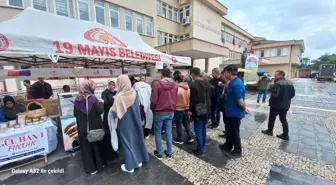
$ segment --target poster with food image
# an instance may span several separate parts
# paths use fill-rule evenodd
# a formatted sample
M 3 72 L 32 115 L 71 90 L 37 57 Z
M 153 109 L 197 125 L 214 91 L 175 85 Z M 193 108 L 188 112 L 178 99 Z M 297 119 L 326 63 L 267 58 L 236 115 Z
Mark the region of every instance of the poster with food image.
M 74 150 L 74 149 L 79 148 L 79 143 L 78 132 L 77 127 L 76 118 L 72 116 L 68 116 L 64 117 L 61 117 L 61 121 L 63 138 L 64 147 L 65 151 Z

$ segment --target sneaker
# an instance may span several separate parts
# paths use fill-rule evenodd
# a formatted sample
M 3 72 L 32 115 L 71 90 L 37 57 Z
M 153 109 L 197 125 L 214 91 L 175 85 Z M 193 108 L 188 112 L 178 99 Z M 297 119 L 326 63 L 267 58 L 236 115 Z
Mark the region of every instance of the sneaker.
M 284 140 L 288 141 L 289 140 L 289 136 L 285 136 L 284 134 L 281 134 L 276 136 L 277 137 Z
M 227 157 L 232 159 L 233 158 L 238 158 L 242 157 L 242 153 L 237 153 L 239 152 L 231 151 L 233 152 L 228 152 L 226 155 Z
M 220 127 L 218 125 L 212 124 L 210 125 L 206 128 L 213 129 L 218 129 Z
M 267 129 L 268 130 L 263 130 L 262 133 L 270 136 L 273 136 L 273 131 L 271 131 Z
M 188 139 L 188 143 L 193 143 L 194 141 L 194 139 L 192 138 L 190 139 Z
M 145 140 L 148 140 L 150 137 L 150 135 L 146 136 L 145 135 Z
M 182 141 L 177 140 L 173 140 L 173 143 L 180 144 L 181 145 L 185 143 Z
M 259 99 L 258 101 L 257 99 L 257 103 L 260 103 Z
M 133 169 L 129 171 L 126 169 L 125 164 L 122 164 L 121 167 L 122 171 L 129 173 L 133 173 L 134 171 L 134 169 Z
M 162 155 L 159 155 L 155 149 L 154 154 L 154 155 L 158 160 L 162 160 Z
M 96 172 L 92 172 L 91 175 L 93 175 L 97 173 L 99 171 L 94 171 Z
M 172 158 L 172 154 L 168 154 L 166 149 L 165 151 L 164 149 L 164 152 L 168 159 L 171 159 Z
M 195 156 L 200 157 L 204 157 L 204 152 L 198 152 L 198 150 L 192 150 L 192 152 Z
M 144 164 L 140 163 L 138 165 L 139 168 L 143 166 L 142 165 Z

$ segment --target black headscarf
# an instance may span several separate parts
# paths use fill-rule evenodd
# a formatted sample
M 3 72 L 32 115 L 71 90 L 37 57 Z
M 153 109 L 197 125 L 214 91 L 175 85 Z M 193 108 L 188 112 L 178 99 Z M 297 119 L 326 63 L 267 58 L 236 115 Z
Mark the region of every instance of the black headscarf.
M 5 96 L 3 100 L 4 104 L 4 109 L 3 107 L 5 119 L 8 121 L 13 120 L 15 120 L 17 118 L 17 114 L 22 113 L 26 111 L 26 108 L 21 104 L 17 104 L 12 96 Z M 12 102 L 14 104 L 12 108 L 7 108 L 6 103 L 8 102 Z

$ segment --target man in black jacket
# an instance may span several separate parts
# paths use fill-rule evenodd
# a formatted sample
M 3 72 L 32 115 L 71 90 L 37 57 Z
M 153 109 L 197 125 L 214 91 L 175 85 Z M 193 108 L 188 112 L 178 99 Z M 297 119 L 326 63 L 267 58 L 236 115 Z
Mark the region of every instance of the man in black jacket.
M 275 82 L 272 88 L 272 91 L 271 96 L 269 101 L 270 111 L 269 116 L 268 129 L 261 132 L 268 135 L 273 136 L 273 130 L 276 118 L 279 115 L 283 128 L 283 134 L 277 135 L 278 138 L 285 140 L 289 140 L 289 134 L 288 136 L 289 131 L 287 119 L 286 120 L 287 113 L 290 107 L 292 97 L 293 99 L 295 95 L 295 90 L 293 84 L 285 79 L 285 72 L 280 70 L 278 70 L 275 74 Z
M 190 102 L 189 113 L 188 113 L 192 121 L 194 121 L 195 132 L 196 136 L 197 146 L 197 150 L 193 150 L 192 152 L 197 156 L 203 156 L 204 148 L 205 150 L 206 138 L 206 121 L 209 117 L 211 112 L 210 87 L 210 83 L 200 78 L 200 69 L 198 68 L 192 68 L 191 71 L 192 78 L 194 79 L 190 86 Z
M 222 94 L 223 90 L 224 85 L 225 87 L 225 82 L 222 80 L 219 69 L 218 68 L 214 68 L 212 71 L 213 78 L 210 80 L 210 84 L 214 87 L 214 90 L 211 95 L 211 124 L 208 128 L 212 129 L 220 127 L 219 126 L 220 116 L 220 112 L 216 109 L 217 105 L 217 101 L 218 97 Z
M 42 98 L 45 99 L 49 99 L 53 94 L 52 88 L 50 84 L 46 82 L 45 82 L 43 77 L 39 77 L 37 82 L 30 86 L 30 88 L 31 94 L 34 99 L 38 99 Z

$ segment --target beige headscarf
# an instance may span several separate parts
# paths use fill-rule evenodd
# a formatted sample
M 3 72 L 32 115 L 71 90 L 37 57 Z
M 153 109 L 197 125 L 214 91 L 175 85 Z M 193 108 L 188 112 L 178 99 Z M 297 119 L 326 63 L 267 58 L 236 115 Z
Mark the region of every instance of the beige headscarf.
M 117 93 L 115 97 L 113 106 L 112 106 L 111 110 L 117 114 L 118 119 L 121 119 L 125 114 L 130 106 L 132 106 L 136 98 L 136 93 L 134 89 L 133 89 L 131 85 L 131 81 L 129 79 L 128 75 L 120 75 L 117 79 L 116 84 L 118 88 L 117 89 Z

